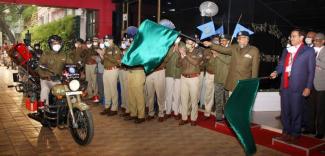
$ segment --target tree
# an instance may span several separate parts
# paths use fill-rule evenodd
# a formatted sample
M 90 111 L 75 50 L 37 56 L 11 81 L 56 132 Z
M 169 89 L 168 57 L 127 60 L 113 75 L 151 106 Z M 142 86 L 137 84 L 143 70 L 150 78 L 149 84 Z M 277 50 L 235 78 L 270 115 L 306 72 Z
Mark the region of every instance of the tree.
M 24 8 L 23 6 L 13 5 L 0 5 L 0 30 L 9 38 L 10 42 L 15 43 L 16 39 L 15 40 L 15 36 L 10 29 L 11 27 L 12 26 L 17 23 L 17 22 L 21 17 L 21 12 L 22 12 Z

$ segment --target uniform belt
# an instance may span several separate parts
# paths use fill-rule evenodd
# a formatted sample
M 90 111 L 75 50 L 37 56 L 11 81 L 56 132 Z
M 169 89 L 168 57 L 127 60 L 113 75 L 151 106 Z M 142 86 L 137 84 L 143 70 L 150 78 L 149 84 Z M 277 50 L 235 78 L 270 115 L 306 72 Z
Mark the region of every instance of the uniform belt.
M 201 74 L 199 73 L 195 73 L 191 74 L 182 74 L 183 77 L 188 78 L 192 78 L 197 77 Z
M 104 69 L 108 70 L 112 70 L 117 69 L 119 68 L 116 66 L 112 66 L 114 67 L 107 67 Z
M 209 71 L 210 70 L 206 70 L 206 72 L 212 75 L 214 75 L 214 73 Z
M 85 63 L 88 65 L 91 65 L 96 64 L 98 63 L 94 60 L 89 60 Z

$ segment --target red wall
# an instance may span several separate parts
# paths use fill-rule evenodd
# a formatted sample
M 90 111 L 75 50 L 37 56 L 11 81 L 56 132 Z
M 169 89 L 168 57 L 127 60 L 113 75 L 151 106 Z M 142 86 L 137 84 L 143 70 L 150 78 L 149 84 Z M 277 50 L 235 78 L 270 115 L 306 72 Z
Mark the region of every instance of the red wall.
M 107 34 L 112 34 L 112 26 L 113 12 L 115 9 L 115 4 L 111 1 L 113 0 L 0 0 L 0 4 L 1 3 L 24 4 L 31 5 L 43 6 L 52 7 L 75 8 L 74 9 L 80 8 L 89 9 L 93 9 L 98 11 L 98 37 L 102 37 Z

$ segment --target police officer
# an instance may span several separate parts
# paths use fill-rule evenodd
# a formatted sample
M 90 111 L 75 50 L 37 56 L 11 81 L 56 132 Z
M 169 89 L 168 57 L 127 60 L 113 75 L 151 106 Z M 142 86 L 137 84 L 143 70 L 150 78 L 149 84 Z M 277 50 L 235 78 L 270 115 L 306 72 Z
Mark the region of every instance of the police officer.
M 205 74 L 204 82 L 203 82 L 205 87 L 204 101 L 205 109 L 204 118 L 205 120 L 209 118 L 213 104 L 214 100 L 213 101 L 214 91 L 214 81 L 215 73 L 214 75 L 215 61 L 215 55 L 213 55 L 213 53 L 211 49 L 205 49 L 203 55 L 204 53 L 203 58 L 204 62 L 206 71 Z
M 237 40 L 238 44 L 235 44 L 228 47 L 224 47 L 219 45 L 215 45 L 208 41 L 204 41 L 203 44 L 208 47 L 220 53 L 226 54 L 232 56 L 230 64 L 229 71 L 225 84 L 225 88 L 230 91 L 232 91 L 235 89 L 238 80 L 246 79 L 251 78 L 256 78 L 258 75 L 259 65 L 260 59 L 260 55 L 259 51 L 255 46 L 249 45 L 249 33 L 246 31 L 240 31 L 237 35 Z
M 158 108 L 159 111 L 158 116 L 158 120 L 159 122 L 163 122 L 164 118 L 165 102 L 165 61 L 163 61 L 154 71 L 146 76 L 146 80 L 145 84 L 146 90 L 146 102 L 148 106 L 148 115 L 147 120 L 149 120 L 153 119 L 155 114 L 154 107 L 154 102 L 155 92 L 157 96 Z
M 40 57 L 40 61 L 39 64 L 44 66 L 48 68 L 50 71 L 46 70 L 43 69 L 39 67 L 36 69 L 41 79 L 41 91 L 40 100 L 47 105 L 49 105 L 49 101 L 48 96 L 49 98 L 50 89 L 55 85 L 60 83 L 60 81 L 56 78 L 56 74 L 57 75 L 61 75 L 64 68 L 64 64 L 71 63 L 73 63 L 72 62 L 71 58 L 70 60 L 67 54 L 60 52 L 62 49 L 63 45 L 63 41 L 61 37 L 57 35 L 53 35 L 49 37 L 48 42 L 48 46 L 50 47 L 50 51 L 45 53 Z M 55 75 L 49 71 L 55 72 L 54 73 Z
M 180 37 L 175 43 L 169 50 L 165 59 L 166 66 L 165 73 L 166 91 L 165 95 L 166 103 L 166 118 L 170 118 L 171 116 L 171 112 L 173 111 L 175 119 L 178 120 L 182 117 L 180 115 L 181 111 L 181 106 L 180 95 L 181 89 L 180 91 L 181 73 L 181 69 L 177 66 L 177 62 L 180 56 L 179 53 L 179 48 L 181 48 L 185 49 L 185 45 L 184 42 L 180 42 Z
M 212 51 L 215 58 L 214 74 L 215 74 L 214 78 L 215 92 L 214 98 L 215 98 L 216 116 L 216 121 L 218 122 L 223 120 L 223 114 L 224 106 L 229 96 L 229 92 L 225 89 L 224 85 L 229 71 L 229 65 L 231 60 L 231 56 L 219 53 L 216 52 L 218 51 L 210 50 Z M 224 47 L 229 47 L 230 37 L 228 34 L 222 35 L 224 34 L 220 35 L 220 45 Z
M 41 49 L 40 43 L 35 43 L 34 46 L 33 54 L 38 60 L 40 58 L 43 53 L 43 51 Z
M 128 98 L 127 96 L 129 106 L 130 114 L 130 116 L 126 116 L 124 120 L 133 120 L 137 124 L 141 123 L 145 121 L 145 102 L 144 91 L 145 77 L 144 68 L 141 66 L 137 66 L 133 67 L 129 67 L 127 68 L 128 72 L 127 77 L 128 83 L 127 81 L 128 93 Z
M 130 113 L 128 105 L 128 98 L 127 92 L 128 94 L 127 83 L 127 73 L 128 73 L 127 69 L 125 65 L 121 64 L 120 70 L 119 73 L 119 79 L 121 86 L 121 93 L 122 103 L 121 101 L 122 112 L 121 116 L 123 117 L 131 115 L 130 114 Z M 126 38 L 126 37 L 122 39 L 121 46 L 121 57 L 122 59 L 124 55 L 128 48 L 129 48 L 130 44 L 130 38 Z M 133 37 L 131 34 L 131 38 Z
M 105 35 L 104 40 L 105 50 L 103 63 L 104 65 L 104 73 L 103 77 L 104 81 L 105 105 L 105 109 L 102 114 L 108 113 L 107 114 L 108 116 L 112 116 L 117 114 L 118 108 L 118 98 L 117 83 L 119 71 L 119 67 L 121 62 L 121 52 L 118 46 L 115 45 L 113 41 L 113 36 L 109 35 Z M 109 110 L 110 105 L 111 106 L 111 110 L 109 112 Z
M 95 71 L 97 63 L 96 60 L 96 56 L 98 55 L 96 51 L 99 47 L 99 42 L 97 37 L 93 37 L 92 40 L 92 44 L 90 44 L 90 41 L 87 41 L 87 48 L 84 53 L 85 71 L 86 75 L 86 79 L 88 83 L 87 89 L 88 97 L 89 98 L 95 100 L 96 100 L 96 98 L 98 91 L 96 76 L 96 72 Z M 97 101 L 92 101 L 95 102 Z
M 83 50 L 84 50 L 82 46 L 84 44 L 84 40 L 80 38 L 76 39 L 74 46 L 74 48 L 71 53 L 70 56 L 71 60 L 72 58 L 73 64 L 77 64 L 82 65 L 83 61 L 82 63 L 83 59 L 82 61 Z
M 198 49 L 195 48 L 195 42 L 191 40 L 187 39 L 186 42 L 186 49 L 182 48 L 179 49 L 179 54 L 180 56 L 178 60 L 178 65 L 181 69 L 181 101 L 182 109 L 181 113 L 182 115 L 182 119 L 179 124 L 179 125 L 183 125 L 187 123 L 188 123 L 188 117 L 189 107 L 191 107 L 191 114 L 190 112 L 191 120 L 191 125 L 195 127 L 198 114 L 198 102 L 199 88 L 200 64 L 202 60 L 202 53 L 198 52 Z

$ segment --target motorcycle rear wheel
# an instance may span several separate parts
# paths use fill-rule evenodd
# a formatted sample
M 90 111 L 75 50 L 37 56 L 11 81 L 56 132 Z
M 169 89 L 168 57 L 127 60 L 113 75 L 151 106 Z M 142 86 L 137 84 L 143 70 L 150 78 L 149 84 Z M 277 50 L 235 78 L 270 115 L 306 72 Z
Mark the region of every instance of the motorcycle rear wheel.
M 69 112 L 68 121 L 69 129 L 72 136 L 76 143 L 77 143 L 80 145 L 88 145 L 92 140 L 94 133 L 93 119 L 91 114 L 89 111 L 89 110 L 80 111 L 79 109 L 75 108 L 74 107 L 73 111 L 75 118 L 76 122 L 78 126 L 79 127 L 75 128 L 74 129 L 71 115 Z

